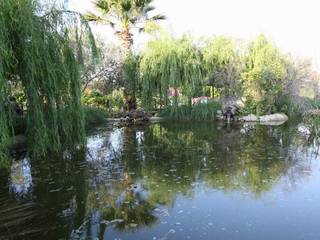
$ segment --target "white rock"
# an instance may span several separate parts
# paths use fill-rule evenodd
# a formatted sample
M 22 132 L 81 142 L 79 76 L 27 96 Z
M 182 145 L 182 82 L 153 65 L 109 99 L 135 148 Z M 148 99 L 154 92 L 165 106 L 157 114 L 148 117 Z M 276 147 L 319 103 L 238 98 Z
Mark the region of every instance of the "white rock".
M 259 122 L 262 124 L 274 125 L 278 125 L 282 124 L 287 121 L 288 121 L 288 117 L 286 114 L 282 113 L 275 113 L 277 114 L 266 115 L 258 117 L 258 116 L 251 114 L 250 115 L 239 118 L 240 121 L 249 122 Z M 275 124 L 272 124 L 273 123 Z M 279 123 L 281 124 L 278 124 Z
M 256 122 L 260 119 L 256 116 L 257 115 L 251 114 L 247 116 L 245 116 L 240 118 L 240 121 L 251 122 Z
M 288 121 L 288 119 L 287 115 L 286 115 L 282 113 L 275 113 L 277 114 L 265 115 L 260 117 L 260 122 L 283 122 Z

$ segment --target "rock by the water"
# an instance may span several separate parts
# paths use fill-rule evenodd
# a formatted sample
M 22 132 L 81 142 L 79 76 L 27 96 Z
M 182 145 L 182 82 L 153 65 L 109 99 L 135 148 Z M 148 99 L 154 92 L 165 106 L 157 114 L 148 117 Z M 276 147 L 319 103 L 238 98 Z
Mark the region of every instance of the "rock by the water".
M 260 117 L 260 122 L 284 122 L 288 121 L 288 116 L 286 114 L 282 113 L 275 113 L 277 114 L 265 115 Z
M 240 121 L 249 122 L 259 122 L 262 124 L 266 124 L 266 123 L 270 124 L 275 123 L 274 125 L 279 125 L 279 123 L 282 124 L 287 121 L 288 121 L 288 117 L 286 114 L 282 113 L 275 113 L 277 114 L 265 115 L 259 117 L 253 114 L 239 118 Z
M 224 118 L 223 112 L 221 110 L 217 110 L 216 113 L 216 119 L 223 120 Z
M 255 122 L 259 121 L 259 119 L 256 115 L 252 114 L 250 114 L 250 115 L 239 118 L 240 121 L 249 122 Z
M 234 113 L 240 109 L 244 106 L 244 103 L 242 99 L 237 97 L 225 97 L 220 100 L 220 103 L 222 107 L 223 111 L 224 111 L 229 108 L 231 108 Z
M 224 118 L 230 120 L 230 119 L 234 119 L 234 118 L 239 111 L 244 105 L 243 100 L 239 98 L 235 97 L 225 97 L 220 100 L 220 103 L 222 107 L 222 111 Z

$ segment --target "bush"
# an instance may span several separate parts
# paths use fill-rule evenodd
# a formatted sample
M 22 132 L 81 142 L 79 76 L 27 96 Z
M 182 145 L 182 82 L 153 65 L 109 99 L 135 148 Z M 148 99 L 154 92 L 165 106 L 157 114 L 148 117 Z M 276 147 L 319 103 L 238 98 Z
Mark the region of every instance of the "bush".
M 298 118 L 302 117 L 303 113 L 309 109 L 311 105 L 310 106 L 310 101 L 307 99 L 295 99 L 295 101 L 291 100 L 289 97 L 285 96 L 284 96 L 278 100 L 273 107 L 274 111 L 281 112 L 282 112 L 288 115 L 289 117 L 294 118 Z
M 278 98 L 272 106 L 271 109 L 271 113 L 279 113 L 279 112 L 287 114 L 290 117 L 301 117 L 306 110 L 310 109 L 311 105 L 311 104 L 310 100 L 306 99 L 295 99 L 295 101 L 290 100 L 288 96 L 283 96 L 279 98 Z M 240 111 L 241 116 L 242 115 L 247 115 L 251 114 L 264 115 L 269 113 L 266 110 L 265 101 L 255 101 L 253 98 L 249 97 L 246 100 L 245 105 Z
M 92 91 L 91 93 L 85 94 L 84 94 L 82 98 L 82 102 L 84 105 L 92 107 L 106 110 L 110 112 L 115 112 L 120 111 L 120 110 L 124 104 L 123 99 L 123 92 L 120 90 L 114 90 L 112 93 L 105 95 L 98 91 Z
M 163 110 L 160 114 L 161 117 L 165 117 L 180 120 L 188 120 L 205 121 L 214 120 L 218 109 L 222 109 L 218 102 L 214 101 L 213 101 L 206 104 L 205 103 L 201 103 L 194 105 L 190 107 L 190 106 L 183 105 L 175 107 L 176 106 L 170 106 Z
M 252 96 L 248 96 L 246 99 L 244 107 L 240 109 L 240 115 L 250 115 L 248 114 L 264 115 L 265 113 L 265 105 L 263 101 L 255 101 L 253 97 Z
M 108 105 L 108 96 L 106 95 L 104 95 L 98 91 L 92 91 L 91 93 L 83 95 L 82 99 L 82 103 L 85 105 L 97 108 L 101 108 L 106 109 Z
M 106 119 L 108 116 L 107 112 L 103 110 L 97 108 L 89 107 L 82 107 L 84 108 L 85 122 L 85 126 L 86 130 L 90 129 L 96 126 L 101 124 L 106 123 L 107 120 Z

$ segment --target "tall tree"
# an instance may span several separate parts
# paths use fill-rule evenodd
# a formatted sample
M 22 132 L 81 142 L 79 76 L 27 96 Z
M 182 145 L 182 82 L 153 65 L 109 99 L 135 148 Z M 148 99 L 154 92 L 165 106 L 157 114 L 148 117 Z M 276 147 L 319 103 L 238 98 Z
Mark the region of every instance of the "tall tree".
M 92 21 L 103 24 L 110 25 L 115 31 L 116 36 L 118 36 L 121 42 L 124 52 L 125 57 L 127 57 L 131 54 L 132 50 L 133 42 L 133 29 L 137 29 L 141 32 L 143 32 L 148 24 L 160 20 L 164 20 L 165 16 L 160 14 L 152 15 L 151 12 L 156 8 L 150 4 L 152 4 L 153 0 L 95 0 L 94 3 L 96 9 L 99 14 L 98 15 L 94 13 L 90 12 L 86 14 L 86 18 L 88 21 Z M 126 102 L 126 109 L 129 110 L 134 109 L 136 105 L 136 101 L 134 89 L 130 89 L 131 84 L 127 82 L 134 81 L 131 79 L 127 79 L 125 82 L 125 89 L 124 93 Z
M 285 78 L 285 55 L 280 50 L 267 40 L 267 39 L 264 35 L 260 35 L 249 46 L 245 72 L 243 74 L 243 78 L 245 90 L 245 96 L 250 99 L 253 99 L 257 104 L 257 113 L 271 113 L 272 107 L 275 103 L 278 96 L 283 90 L 285 86 L 283 79 Z
M 218 37 L 209 40 L 206 44 L 203 50 L 204 62 L 206 65 L 209 84 L 220 90 L 223 96 L 238 96 L 242 94 L 241 79 L 241 73 L 244 68 L 244 50 L 240 41 L 235 39 L 224 37 Z
M 85 22 L 73 13 L 68 13 L 54 9 L 47 11 L 41 7 L 37 0 L 0 0 L 0 7 L 0 113 L 0 166 L 7 160 L 5 152 L 8 147 L 11 133 L 13 115 L 8 104 L 8 98 L 13 92 L 10 86 L 14 83 L 21 83 L 27 102 L 27 135 L 29 149 L 34 156 L 44 156 L 49 153 L 58 152 L 66 148 L 76 148 L 79 144 L 83 144 L 85 139 L 84 124 L 84 118 L 80 102 L 81 95 L 80 88 L 80 75 L 82 45 L 80 35 L 89 33 L 93 49 L 95 44 L 90 30 Z M 70 39 L 71 23 L 75 23 L 77 39 L 75 48 Z
M 191 99 L 201 93 L 204 85 L 204 67 L 202 63 L 202 55 L 200 49 L 197 47 L 192 38 L 186 36 L 180 39 L 176 39 L 169 37 L 149 42 L 142 55 L 140 63 L 141 87 L 143 97 L 142 101 L 147 107 L 151 105 L 153 96 L 158 96 L 161 102 L 169 103 L 168 89 L 172 87 L 175 91 L 174 96 L 174 111 L 178 105 L 179 88 L 188 99 L 188 104 L 191 105 Z

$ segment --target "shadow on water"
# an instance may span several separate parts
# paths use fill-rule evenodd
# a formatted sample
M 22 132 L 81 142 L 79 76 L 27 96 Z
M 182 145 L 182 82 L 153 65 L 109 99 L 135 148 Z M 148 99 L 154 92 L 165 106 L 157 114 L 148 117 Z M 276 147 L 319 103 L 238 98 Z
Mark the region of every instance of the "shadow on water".
M 232 207 L 245 199 L 250 203 L 261 204 L 271 194 L 282 194 L 283 190 L 291 191 L 312 174 L 314 161 L 318 159 L 315 139 L 307 141 L 305 126 L 293 126 L 271 127 L 246 124 L 242 125 L 216 125 L 205 123 L 181 123 L 163 122 L 142 127 L 101 130 L 88 137 L 87 151 L 72 155 L 64 154 L 60 159 L 32 160 L 25 156 L 20 156 L 20 160 L 13 162 L 9 176 L 1 176 L 0 200 L 0 239 L 171 239 L 196 239 L 204 233 L 209 237 L 228 237 L 235 240 L 237 236 L 249 236 L 235 231 L 233 235 L 224 235 L 223 226 L 214 230 L 207 228 L 214 225 L 224 224 L 235 228 L 237 224 L 236 220 L 222 218 L 232 213 L 225 213 L 219 217 L 219 209 L 216 217 L 210 216 L 205 229 L 201 229 L 201 222 L 205 217 L 200 215 L 214 210 L 214 206 L 224 206 Z M 244 213 L 254 218 L 255 214 L 246 209 Z M 259 232 L 252 232 L 250 236 L 259 236 Z M 195 207 L 201 201 L 200 209 Z M 196 222 L 191 224 L 190 218 Z M 320 235 L 320 231 L 313 233 Z M 185 231 L 187 227 L 191 232 Z

